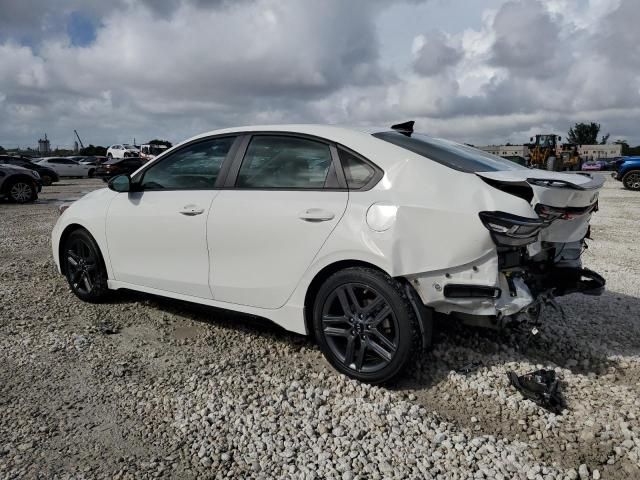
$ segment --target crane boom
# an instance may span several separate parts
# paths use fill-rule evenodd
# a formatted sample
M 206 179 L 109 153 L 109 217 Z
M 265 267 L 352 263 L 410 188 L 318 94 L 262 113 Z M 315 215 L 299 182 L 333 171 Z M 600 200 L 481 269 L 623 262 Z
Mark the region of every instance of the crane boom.
M 77 130 L 74 129 L 74 132 L 76 136 L 77 137 L 79 142 L 82 149 L 84 149 L 84 146 L 82 141 L 78 134 Z

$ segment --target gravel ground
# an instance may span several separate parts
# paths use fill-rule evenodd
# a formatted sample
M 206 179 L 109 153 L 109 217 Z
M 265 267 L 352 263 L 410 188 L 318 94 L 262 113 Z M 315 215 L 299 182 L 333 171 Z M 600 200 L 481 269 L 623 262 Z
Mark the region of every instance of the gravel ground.
M 548 479 L 561 478 L 640 478 L 640 244 L 640 194 L 620 189 L 620 183 L 608 180 L 592 225 L 593 240 L 584 255 L 585 263 L 608 279 L 608 291 L 601 297 L 574 295 L 559 299 L 567 318 L 548 310 L 540 333 L 524 348 L 527 333 L 486 331 L 449 324 L 438 325 L 432 350 L 420 356 L 411 369 L 392 386 L 371 388 L 333 372 L 313 343 L 253 318 L 140 294 L 122 293 L 111 304 L 91 305 L 76 300 L 55 270 L 50 251 L 49 235 L 57 216 L 56 205 L 102 185 L 98 180 L 67 180 L 46 189 L 37 204 L 24 206 L 0 203 L 0 478 L 344 478 L 496 478 Z M 522 373 L 541 367 L 556 369 L 568 408 L 561 416 L 552 414 L 525 400 L 507 384 L 506 371 Z M 454 370 L 472 361 L 482 362 L 478 369 L 464 376 Z

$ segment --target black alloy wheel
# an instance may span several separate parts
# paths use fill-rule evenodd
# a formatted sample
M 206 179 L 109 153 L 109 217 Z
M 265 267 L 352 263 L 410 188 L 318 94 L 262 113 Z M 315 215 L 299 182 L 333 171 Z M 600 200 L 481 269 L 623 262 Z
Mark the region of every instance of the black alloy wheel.
M 350 268 L 332 275 L 319 290 L 314 311 L 314 327 L 317 340 L 327 359 L 336 369 L 349 376 L 368 383 L 381 383 L 396 375 L 406 363 L 414 349 L 417 339 L 417 319 L 400 282 L 377 270 L 365 268 Z
M 624 187 L 631 190 L 640 190 L 640 170 L 632 170 L 625 174 L 622 180 Z
M 69 235 L 62 250 L 61 262 L 64 262 L 64 269 L 69 285 L 76 296 L 83 300 L 91 302 L 97 302 L 106 298 L 108 292 L 107 285 L 107 274 L 97 246 L 92 237 L 84 230 L 76 230 Z

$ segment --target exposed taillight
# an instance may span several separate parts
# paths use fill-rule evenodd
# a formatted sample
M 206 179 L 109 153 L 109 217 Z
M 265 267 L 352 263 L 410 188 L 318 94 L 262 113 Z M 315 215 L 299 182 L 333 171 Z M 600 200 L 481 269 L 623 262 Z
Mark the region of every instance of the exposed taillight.
M 547 222 L 550 222 L 558 219 L 569 220 L 585 215 L 598 210 L 598 202 L 595 203 L 586 207 L 566 207 L 562 208 L 539 204 L 536 205 L 535 210 L 539 217 Z
M 538 218 L 534 218 L 522 217 L 505 212 L 498 211 L 490 212 L 485 211 L 479 213 L 480 218 L 485 227 L 491 232 L 492 239 L 497 245 L 516 246 L 520 246 L 535 242 L 540 231 L 545 225 L 545 222 Z

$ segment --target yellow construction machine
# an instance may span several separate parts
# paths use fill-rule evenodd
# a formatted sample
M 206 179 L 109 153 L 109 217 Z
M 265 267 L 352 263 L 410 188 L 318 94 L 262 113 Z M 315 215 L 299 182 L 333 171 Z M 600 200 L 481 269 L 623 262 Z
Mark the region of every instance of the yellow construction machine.
M 554 171 L 573 170 L 580 170 L 582 166 L 582 161 L 578 153 L 577 145 L 569 143 L 560 144 L 561 137 L 554 134 L 540 134 L 530 139 L 531 143 L 528 145 L 530 152 L 529 167 L 538 168 Z

